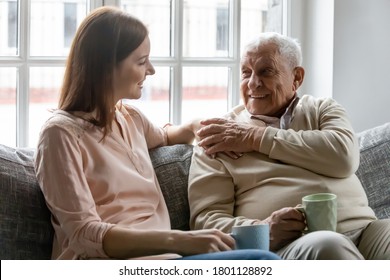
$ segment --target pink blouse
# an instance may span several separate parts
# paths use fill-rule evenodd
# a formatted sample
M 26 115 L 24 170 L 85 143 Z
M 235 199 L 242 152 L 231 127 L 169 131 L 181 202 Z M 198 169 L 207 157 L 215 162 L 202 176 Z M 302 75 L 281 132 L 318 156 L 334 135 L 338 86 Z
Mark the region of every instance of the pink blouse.
M 52 213 L 52 221 L 55 231 L 52 258 L 57 259 L 100 258 L 108 258 L 103 249 L 102 243 L 105 233 L 116 224 L 124 225 L 134 229 L 149 229 L 170 230 L 170 224 L 168 211 L 148 153 L 148 149 L 160 146 L 167 145 L 167 136 L 165 130 L 155 126 L 137 109 L 128 105 L 117 105 L 115 115 L 118 125 L 113 125 L 113 132 L 107 135 L 105 139 L 101 140 L 103 135 L 102 130 L 81 118 L 60 110 L 55 111 L 53 115 L 45 124 L 42 129 L 36 155 L 35 166 L 38 181 L 45 197 L 48 206 Z

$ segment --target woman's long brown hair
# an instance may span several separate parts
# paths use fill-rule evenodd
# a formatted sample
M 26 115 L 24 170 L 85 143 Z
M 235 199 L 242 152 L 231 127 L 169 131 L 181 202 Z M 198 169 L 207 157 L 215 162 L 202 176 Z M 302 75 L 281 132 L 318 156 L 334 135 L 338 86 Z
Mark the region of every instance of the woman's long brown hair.
M 115 112 L 115 103 L 113 91 L 113 76 L 115 67 L 140 45 L 144 40 L 148 33 L 147 29 L 143 23 L 122 10 L 112 7 L 101 7 L 91 12 L 83 21 L 77 31 L 71 47 L 67 62 L 63 83 L 59 100 L 59 109 L 70 112 L 79 111 L 88 113 L 95 112 L 95 117 L 89 120 L 95 125 L 103 128 L 103 139 L 111 129 L 111 127 Z

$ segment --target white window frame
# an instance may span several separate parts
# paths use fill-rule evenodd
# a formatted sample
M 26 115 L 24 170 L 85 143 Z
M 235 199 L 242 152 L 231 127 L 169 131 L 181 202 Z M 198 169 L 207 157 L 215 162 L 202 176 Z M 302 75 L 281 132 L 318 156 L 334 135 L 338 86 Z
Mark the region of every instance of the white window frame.
M 154 66 L 162 66 L 171 67 L 172 71 L 170 85 L 170 122 L 177 124 L 181 124 L 182 98 L 182 71 L 183 67 L 192 66 L 221 66 L 230 68 L 227 105 L 229 109 L 239 104 L 240 100 L 240 66 L 240 30 L 241 0 L 233 0 L 229 2 L 230 19 L 229 26 L 232 33 L 229 34 L 229 49 L 231 52 L 230 57 L 222 58 L 187 58 L 182 56 L 183 36 L 183 0 L 172 0 L 172 12 L 173 18 L 171 19 L 174 26 L 174 33 L 172 37 L 172 46 L 173 48 L 172 57 L 152 57 L 151 60 Z M 31 1 L 20 0 L 19 3 L 18 15 L 19 19 L 18 30 L 19 54 L 16 56 L 0 57 L 0 63 L 2 67 L 15 67 L 17 71 L 16 124 L 16 147 L 27 147 L 29 142 L 29 71 L 30 67 L 64 67 L 66 59 L 66 57 L 31 57 L 29 52 L 30 48 L 29 44 L 30 28 L 29 24 L 30 20 L 30 15 Z M 290 17 L 289 13 L 291 0 L 282 0 L 283 6 L 283 34 L 289 34 L 289 26 Z M 86 7 L 88 12 L 100 6 L 109 5 L 120 6 L 121 0 L 90 0 Z
M 31 1 L 19 0 L 18 15 L 19 20 L 18 29 L 18 48 L 19 52 L 17 56 L 0 57 L 0 63 L 2 67 L 13 67 L 17 69 L 16 114 L 16 147 L 28 147 L 29 139 L 29 126 L 29 82 L 30 78 L 29 71 L 30 67 L 64 67 L 66 61 L 66 57 L 47 57 L 31 56 L 29 51 L 30 47 L 30 17 Z M 103 5 L 104 0 L 91 0 L 87 2 L 87 12 Z

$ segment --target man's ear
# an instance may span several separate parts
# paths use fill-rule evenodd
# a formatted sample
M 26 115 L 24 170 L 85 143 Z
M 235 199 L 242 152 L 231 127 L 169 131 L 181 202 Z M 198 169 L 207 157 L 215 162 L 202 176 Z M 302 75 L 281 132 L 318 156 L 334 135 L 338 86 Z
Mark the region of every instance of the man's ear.
M 302 84 L 304 79 L 305 71 L 303 67 L 299 66 L 298 66 L 294 68 L 294 84 L 295 92 Z

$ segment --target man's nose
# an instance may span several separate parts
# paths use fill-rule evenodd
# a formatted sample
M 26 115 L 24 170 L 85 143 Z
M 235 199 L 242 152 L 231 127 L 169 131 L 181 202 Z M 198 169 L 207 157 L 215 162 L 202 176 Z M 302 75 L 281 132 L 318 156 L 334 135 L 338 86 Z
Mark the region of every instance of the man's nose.
M 248 85 L 248 87 L 252 90 L 258 89 L 257 88 L 262 86 L 262 82 L 260 77 L 259 77 L 255 74 L 253 73 L 250 78 Z

